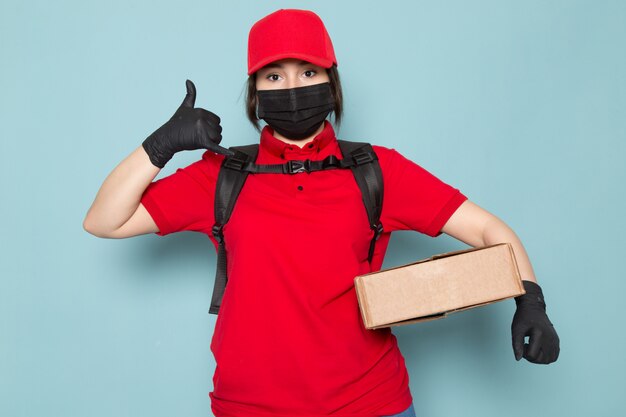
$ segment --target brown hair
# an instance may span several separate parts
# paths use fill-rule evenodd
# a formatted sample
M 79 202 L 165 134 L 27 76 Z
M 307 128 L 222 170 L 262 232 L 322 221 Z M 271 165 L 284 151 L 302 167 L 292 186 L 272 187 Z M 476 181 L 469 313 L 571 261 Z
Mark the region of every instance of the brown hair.
M 341 123 L 343 111 L 343 105 L 342 92 L 340 80 L 336 65 L 334 63 L 331 67 L 326 69 L 329 79 L 332 94 L 335 101 L 335 105 L 332 114 L 335 126 L 338 128 Z M 246 95 L 245 99 L 246 113 L 248 119 L 252 123 L 256 130 L 260 132 L 261 130 L 256 112 L 257 103 L 256 96 L 256 72 L 249 76 L 247 83 Z

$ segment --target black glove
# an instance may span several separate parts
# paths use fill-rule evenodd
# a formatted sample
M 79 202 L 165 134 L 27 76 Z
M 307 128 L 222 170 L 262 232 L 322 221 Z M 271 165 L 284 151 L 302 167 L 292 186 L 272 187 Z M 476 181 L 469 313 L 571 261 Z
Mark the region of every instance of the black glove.
M 196 89 L 192 81 L 186 80 L 187 93 L 182 103 L 174 114 L 171 119 L 150 135 L 142 144 L 152 163 L 159 168 L 163 168 L 176 152 L 183 150 L 208 149 L 214 152 L 226 155 L 233 155 L 233 152 L 218 145 L 222 139 L 221 133 L 220 118 L 213 113 L 201 108 L 194 108 L 196 96 Z
M 523 284 L 526 294 L 515 298 L 517 309 L 514 316 L 511 328 L 513 349 L 517 362 L 523 357 L 530 362 L 540 364 L 548 364 L 556 361 L 560 353 L 559 338 L 553 326 L 545 312 L 546 307 L 540 285 L 533 282 L 524 280 Z M 529 344 L 524 344 L 525 335 L 530 337 Z

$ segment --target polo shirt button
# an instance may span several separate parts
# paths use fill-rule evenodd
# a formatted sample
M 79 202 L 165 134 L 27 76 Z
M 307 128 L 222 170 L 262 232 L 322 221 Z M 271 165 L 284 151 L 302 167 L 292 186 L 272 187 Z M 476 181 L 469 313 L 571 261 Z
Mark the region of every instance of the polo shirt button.
M 309 144 L 308 146 L 309 148 L 313 148 L 313 144 Z
M 299 185 L 301 186 L 296 187 L 298 188 L 298 190 L 302 191 L 303 190 L 303 186 Z

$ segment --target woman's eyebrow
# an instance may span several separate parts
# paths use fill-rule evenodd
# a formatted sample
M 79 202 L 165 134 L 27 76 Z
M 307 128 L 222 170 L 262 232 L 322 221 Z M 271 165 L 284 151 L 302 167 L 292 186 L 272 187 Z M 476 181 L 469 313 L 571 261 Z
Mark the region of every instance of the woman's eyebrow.
M 270 63 L 263 67 L 263 69 L 281 68 L 282 70 L 283 66 L 284 65 L 277 63 Z M 311 65 L 311 63 L 307 61 L 301 60 L 298 64 L 299 66 L 310 65 Z

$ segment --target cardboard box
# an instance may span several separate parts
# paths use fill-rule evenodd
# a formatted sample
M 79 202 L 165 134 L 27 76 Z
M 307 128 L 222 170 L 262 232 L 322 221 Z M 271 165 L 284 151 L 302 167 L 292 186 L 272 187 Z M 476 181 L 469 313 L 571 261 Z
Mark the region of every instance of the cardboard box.
M 480 248 L 474 248 L 437 255 L 420 261 L 355 277 L 355 288 L 365 328 L 371 329 L 396 326 L 443 318 L 450 313 L 488 304 L 524 294 L 524 290 L 512 247 L 508 242 Z

